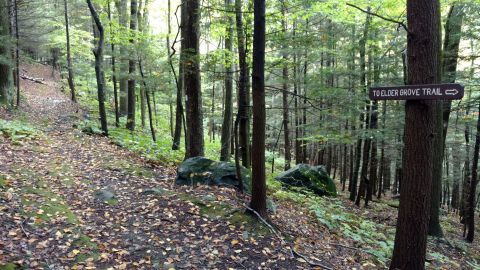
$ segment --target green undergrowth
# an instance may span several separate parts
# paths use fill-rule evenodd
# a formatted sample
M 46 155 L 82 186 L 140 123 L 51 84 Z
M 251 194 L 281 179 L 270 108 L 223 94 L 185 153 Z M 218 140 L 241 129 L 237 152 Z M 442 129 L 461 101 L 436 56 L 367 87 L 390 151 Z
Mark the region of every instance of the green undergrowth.
M 302 205 L 313 213 L 319 222 L 325 226 L 332 232 L 354 240 L 359 248 L 372 255 L 378 263 L 386 266 L 393 250 L 394 236 L 394 228 L 390 228 L 382 224 L 378 224 L 367 219 L 363 216 L 352 212 L 344 206 L 342 201 L 335 198 L 319 197 L 307 191 L 297 192 L 290 190 L 277 189 L 273 194 L 276 199 L 287 200 Z M 269 180 L 270 184 L 276 180 Z M 278 184 L 274 184 L 278 187 Z
M 0 140 L 2 140 L 2 137 L 11 139 L 14 144 L 21 144 L 22 141 L 32 140 L 40 136 L 41 132 L 31 125 L 24 121 L 16 120 L 6 120 L 0 119 L 0 136 Z

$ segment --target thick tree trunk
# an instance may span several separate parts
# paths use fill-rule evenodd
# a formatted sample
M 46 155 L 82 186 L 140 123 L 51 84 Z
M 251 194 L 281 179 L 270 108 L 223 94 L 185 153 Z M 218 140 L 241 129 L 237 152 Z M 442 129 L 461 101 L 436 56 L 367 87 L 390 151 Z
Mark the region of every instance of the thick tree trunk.
M 266 123 L 265 102 L 265 78 L 264 74 L 265 60 L 265 0 L 254 0 L 254 30 L 253 53 L 252 91 L 253 103 L 253 114 L 252 169 L 252 187 L 251 208 L 264 217 L 267 217 L 266 200 L 265 156 L 265 127 Z
M 94 21 L 98 32 L 98 39 L 96 47 L 94 51 L 95 61 L 95 68 L 98 92 L 99 111 L 102 131 L 105 136 L 108 136 L 108 132 L 107 119 L 105 105 L 105 83 L 103 67 L 103 57 L 104 35 L 104 28 L 94 7 L 91 0 L 87 0 L 88 6 Z
M 427 237 L 433 172 L 434 145 L 435 137 L 442 135 L 435 132 L 434 120 L 435 114 L 435 101 L 414 101 L 408 100 L 405 105 L 405 147 L 403 163 L 404 167 L 403 176 L 400 191 L 401 195 L 393 255 L 390 269 L 424 269 L 426 252 Z M 408 58 L 408 84 L 421 84 L 438 83 L 440 79 L 440 5 L 439 0 L 407 0 L 407 14 L 409 34 L 407 50 Z
M 64 0 L 64 15 L 65 19 L 66 35 L 67 58 L 68 78 L 68 82 L 71 93 L 71 100 L 76 103 L 76 97 L 75 86 L 74 81 L 73 66 L 71 58 L 70 39 L 69 20 L 69 16 L 68 11 L 69 13 L 68 4 L 68 0 Z
M 230 12 L 227 15 L 228 19 L 224 46 L 226 51 L 224 60 L 225 64 L 225 86 L 224 107 L 224 111 L 222 129 L 221 144 L 221 148 L 220 161 L 229 161 L 231 155 L 232 131 L 233 109 L 233 62 L 231 56 L 233 53 L 233 33 L 234 20 Z M 233 8 L 233 0 L 225 0 L 225 6 L 226 10 L 231 11 Z
M 200 156 L 204 156 L 204 145 L 203 118 L 200 77 L 200 52 L 199 48 L 200 34 L 200 4 L 199 0 L 186 0 L 184 3 L 187 13 L 186 21 L 184 25 L 185 29 L 185 34 L 182 38 L 184 42 L 181 52 L 185 54 L 184 75 L 184 82 L 186 97 L 186 124 L 187 128 L 186 141 L 186 158 Z

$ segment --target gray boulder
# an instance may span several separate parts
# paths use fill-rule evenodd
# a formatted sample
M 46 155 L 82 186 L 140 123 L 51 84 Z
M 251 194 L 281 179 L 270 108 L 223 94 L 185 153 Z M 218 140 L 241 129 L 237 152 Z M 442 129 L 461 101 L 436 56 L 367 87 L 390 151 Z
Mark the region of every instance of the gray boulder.
M 180 165 L 177 171 L 176 184 L 179 185 L 190 185 L 194 186 L 199 184 L 206 185 L 211 185 L 233 187 L 238 189 L 240 185 L 236 175 L 236 167 L 234 163 L 228 162 L 220 162 L 208 159 L 204 157 L 194 157 L 186 160 Z M 241 167 L 241 172 L 244 185 L 244 191 L 249 193 L 251 190 L 251 179 L 249 170 L 244 167 Z
M 304 187 L 310 190 L 316 194 L 322 196 L 336 196 L 337 193 L 335 184 L 328 174 L 323 166 L 311 166 L 307 164 L 299 164 L 294 167 L 282 173 L 275 178 L 277 180 L 288 186 L 300 187 Z

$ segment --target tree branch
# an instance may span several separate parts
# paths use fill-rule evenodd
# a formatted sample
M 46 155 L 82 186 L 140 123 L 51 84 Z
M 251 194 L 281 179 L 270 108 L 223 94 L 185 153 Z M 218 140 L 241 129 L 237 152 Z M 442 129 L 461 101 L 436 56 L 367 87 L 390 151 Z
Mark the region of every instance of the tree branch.
M 399 21 L 389 18 L 383 16 L 372 12 L 361 8 L 355 5 L 348 3 L 345 4 L 359 10 L 367 14 L 383 19 L 383 20 L 397 24 L 403 28 L 407 33 L 411 33 L 410 32 L 407 27 L 403 21 Z

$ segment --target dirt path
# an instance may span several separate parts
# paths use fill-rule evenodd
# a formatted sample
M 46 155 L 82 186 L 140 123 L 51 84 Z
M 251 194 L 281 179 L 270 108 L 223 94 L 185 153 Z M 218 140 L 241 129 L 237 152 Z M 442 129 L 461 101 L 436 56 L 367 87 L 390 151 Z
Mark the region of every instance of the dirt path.
M 30 75 L 46 78 L 45 85 L 22 81 L 26 101 L 23 105 L 21 118 L 33 124 L 44 132 L 40 138 L 16 145 L 7 139 L 0 143 L 0 176 L 4 177 L 0 190 L 5 195 L 0 198 L 0 265 L 8 263 L 30 269 L 94 269 L 98 268 L 131 269 L 258 269 L 307 269 L 308 265 L 290 257 L 288 252 L 271 233 L 260 225 L 255 225 L 237 210 L 242 208 L 237 201 L 233 200 L 232 191 L 227 189 L 216 189 L 214 195 L 208 195 L 210 188 L 197 188 L 194 193 L 185 188 L 173 188 L 173 169 L 156 167 L 129 152 L 113 145 L 107 138 L 88 136 L 71 126 L 81 117 L 82 112 L 61 93 L 58 86 L 45 67 L 26 66 Z M 101 200 L 97 195 L 107 196 Z

